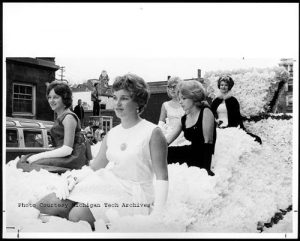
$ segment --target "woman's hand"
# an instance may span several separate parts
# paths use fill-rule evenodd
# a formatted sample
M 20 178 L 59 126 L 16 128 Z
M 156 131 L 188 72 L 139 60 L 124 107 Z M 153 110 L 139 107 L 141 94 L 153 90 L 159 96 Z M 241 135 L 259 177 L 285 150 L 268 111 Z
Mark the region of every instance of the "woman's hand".
M 30 164 L 34 162 L 35 162 L 40 159 L 39 154 L 34 154 L 36 155 L 31 155 L 31 156 L 27 158 L 27 162 Z
M 75 177 L 71 175 L 70 174 L 67 178 L 67 183 L 69 192 L 70 191 L 72 191 L 75 186 L 78 182 L 78 181 L 77 177 Z

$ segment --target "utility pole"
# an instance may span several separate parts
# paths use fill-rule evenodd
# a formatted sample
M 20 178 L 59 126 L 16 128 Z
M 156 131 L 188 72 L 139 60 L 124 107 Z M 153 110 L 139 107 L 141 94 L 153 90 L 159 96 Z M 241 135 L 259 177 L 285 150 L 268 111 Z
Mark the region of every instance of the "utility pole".
M 65 72 L 65 68 L 64 70 L 65 66 L 61 66 L 60 68 L 61 74 L 60 73 L 61 81 L 65 80 L 62 78 L 64 77 L 63 72 Z

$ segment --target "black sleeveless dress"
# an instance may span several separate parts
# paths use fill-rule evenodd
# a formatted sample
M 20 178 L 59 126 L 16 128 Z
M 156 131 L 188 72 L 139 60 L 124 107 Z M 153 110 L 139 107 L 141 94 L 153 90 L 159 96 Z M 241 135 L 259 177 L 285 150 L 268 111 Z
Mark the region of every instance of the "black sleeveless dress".
M 48 170 L 49 172 L 62 173 L 68 170 L 77 169 L 81 169 L 84 165 L 88 164 L 87 149 L 84 137 L 81 131 L 80 125 L 80 121 L 75 113 L 69 110 L 55 120 L 54 124 L 50 130 L 51 137 L 54 147 L 57 148 L 63 146 L 64 140 L 64 127 L 62 123 L 66 115 L 72 115 L 77 121 L 77 125 L 75 130 L 75 134 L 73 148 L 71 155 L 65 157 L 45 158 L 40 159 L 35 162 L 31 164 L 24 162 L 30 155 L 24 156 L 17 164 L 17 168 L 20 168 L 27 172 L 34 170 L 39 170 L 42 168 Z
M 204 109 L 208 107 L 201 108 L 199 116 L 196 124 L 191 127 L 187 128 L 185 124 L 186 120 L 186 114 L 181 118 L 182 128 L 185 138 L 191 142 L 191 145 L 181 146 L 176 146 L 168 147 L 168 163 L 175 163 L 179 162 L 180 164 L 185 163 L 189 166 L 196 166 L 201 168 L 205 168 L 208 172 L 209 169 L 210 171 L 211 159 L 204 158 L 204 154 L 206 146 L 204 141 L 202 121 L 203 121 L 203 113 Z M 216 141 L 216 124 L 215 122 L 214 127 L 212 150 L 212 154 L 214 153 L 214 149 Z

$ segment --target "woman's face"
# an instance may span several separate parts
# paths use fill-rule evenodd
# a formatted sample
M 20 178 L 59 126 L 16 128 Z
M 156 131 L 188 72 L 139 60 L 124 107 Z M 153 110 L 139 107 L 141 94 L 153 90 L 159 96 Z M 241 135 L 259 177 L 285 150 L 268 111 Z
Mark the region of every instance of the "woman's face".
M 185 112 L 185 113 L 189 113 L 191 110 L 195 105 L 194 101 L 192 99 L 184 97 L 179 91 L 179 97 L 178 95 L 179 101 L 179 102 Z
M 61 96 L 56 94 L 53 88 L 49 93 L 48 98 L 48 102 L 50 106 L 53 111 L 57 112 L 61 111 L 65 109 L 65 104 L 64 104 Z
M 220 92 L 224 94 L 225 94 L 229 91 L 229 87 L 227 83 L 225 81 L 221 81 L 220 84 Z
M 169 95 L 173 100 L 173 98 L 177 98 L 176 93 L 176 88 L 177 84 L 175 83 L 172 84 L 171 82 L 169 85 L 168 83 L 167 90 Z
M 133 100 L 131 96 L 129 91 L 122 89 L 121 90 L 115 91 L 113 95 L 113 101 L 114 110 L 116 114 L 116 116 L 120 118 L 133 116 L 137 115 L 138 104 L 135 102 Z

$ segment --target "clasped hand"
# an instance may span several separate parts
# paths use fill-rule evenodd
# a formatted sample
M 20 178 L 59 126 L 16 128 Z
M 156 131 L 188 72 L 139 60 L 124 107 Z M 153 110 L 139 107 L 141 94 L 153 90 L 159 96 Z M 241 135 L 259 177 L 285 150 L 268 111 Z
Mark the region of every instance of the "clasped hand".
M 63 180 L 60 186 L 57 188 L 56 195 L 60 200 L 66 200 L 70 193 L 78 182 L 77 178 L 71 175 L 70 175 L 66 177 L 63 177 Z

